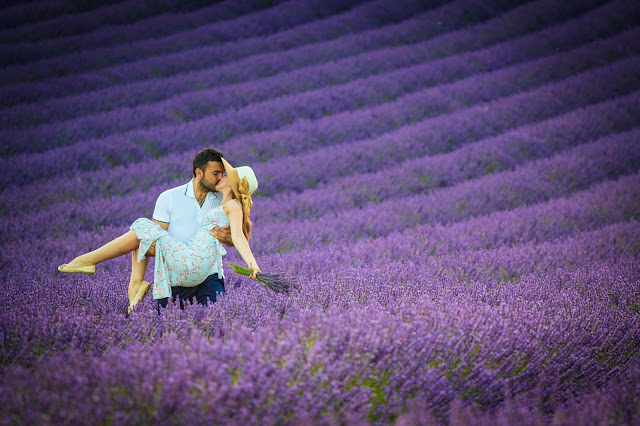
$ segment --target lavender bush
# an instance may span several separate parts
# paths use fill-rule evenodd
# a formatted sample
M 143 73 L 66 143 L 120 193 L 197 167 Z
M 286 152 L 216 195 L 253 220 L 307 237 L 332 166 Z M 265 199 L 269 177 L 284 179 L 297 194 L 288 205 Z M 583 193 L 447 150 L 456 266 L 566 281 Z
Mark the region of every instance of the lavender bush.
M 49 22 L 44 25 L 58 30 L 62 26 L 84 20 L 93 24 L 94 28 L 89 33 L 61 36 L 51 39 L 46 38 L 32 28 L 21 34 L 22 38 L 13 40 L 13 44 L 0 46 L 0 56 L 7 64 L 29 62 L 45 57 L 49 58 L 73 51 L 120 44 L 126 41 L 138 41 L 150 38 L 157 38 L 159 34 L 173 33 L 219 21 L 232 19 L 245 14 L 252 13 L 268 6 L 267 3 L 256 0 L 244 0 L 240 1 L 225 1 L 187 13 L 177 4 L 164 3 L 171 8 L 162 11 L 162 3 L 155 5 L 150 3 L 122 2 L 117 6 L 125 19 L 136 18 L 135 25 L 128 25 L 123 21 L 117 22 L 113 20 L 107 26 L 99 26 L 93 17 L 76 14 L 68 14 L 65 23 L 61 19 L 56 22 Z M 25 9 L 25 15 L 34 13 L 34 4 Z M 98 9 L 92 12 L 104 19 L 104 10 Z M 11 37 L 17 36 L 16 30 L 5 34 Z M 275 5 L 287 0 L 273 0 L 270 4 Z M 24 39 L 29 37 L 33 37 L 32 42 Z M 134 16 L 132 8 L 138 8 Z M 13 12 L 18 15 L 18 9 Z M 3 15 L 8 18 L 6 11 Z M 148 17 L 144 18 L 146 12 Z
M 80 33 L 84 32 L 88 26 L 82 20 L 88 18 L 101 19 L 103 24 L 112 24 L 120 22 L 135 22 L 135 17 L 131 16 L 132 12 L 138 12 L 142 18 L 146 12 L 153 13 L 153 9 L 146 5 L 140 6 L 131 1 L 118 5 L 112 5 L 117 1 L 109 0 L 102 2 L 103 7 L 97 7 L 89 2 L 84 4 L 80 3 L 48 1 L 30 2 L 26 3 L 15 0 L 9 0 L 3 3 L 2 15 L 3 19 L 3 28 L 0 34 L 0 41 L 5 42 L 12 42 L 27 39 L 34 41 L 42 38 L 59 37 L 61 32 Z M 76 23 L 76 27 L 59 28 L 55 23 L 68 25 L 71 21 Z M 49 30 L 39 34 L 38 29 L 45 29 Z M 100 25 L 100 22 L 94 22 L 94 25 Z M 124 16 L 125 10 L 130 15 Z M 19 4 L 9 5 L 14 2 Z
M 342 32 L 351 32 L 359 27 L 368 28 L 375 26 L 377 21 L 389 19 L 384 16 L 379 16 L 381 9 L 378 4 L 370 4 L 371 9 L 359 15 L 330 17 L 317 23 L 311 23 L 308 27 L 296 28 L 278 33 L 268 38 L 254 38 L 236 43 L 230 43 L 186 50 L 182 52 L 145 59 L 124 65 L 95 70 L 96 71 L 51 79 L 41 82 L 15 84 L 6 90 L 9 105 L 19 102 L 40 99 L 44 96 L 57 96 L 102 88 L 125 83 L 153 78 L 164 77 L 189 70 L 199 70 L 240 58 L 270 51 L 276 51 L 298 46 L 334 38 Z M 406 15 L 402 7 L 388 6 L 402 16 Z
M 2 90 L 0 182 L 0 424 L 398 424 L 637 424 L 640 380 L 640 55 L 638 8 L 630 1 L 551 2 L 453 1 L 437 5 L 419 1 L 273 2 L 246 1 L 222 3 L 178 14 L 170 1 L 155 5 L 127 1 L 85 11 L 66 3 L 35 2 L 32 17 L 18 4 L 0 9 L 7 28 L 0 32 L 0 51 L 17 54 L 6 60 Z M 296 284 L 281 294 L 226 267 L 226 295 L 210 306 L 172 304 L 158 313 L 153 298 L 142 300 L 127 316 L 130 257 L 100 263 L 94 276 L 57 273 L 57 266 L 122 234 L 136 217 L 150 217 L 158 193 L 189 180 L 193 154 L 205 146 L 217 147 L 235 165 L 251 164 L 261 184 L 254 197 L 252 247 L 261 268 Z M 229 247 L 225 261 L 244 266 L 237 252 Z M 69 58 L 101 58 L 74 69 Z M 149 57 L 127 64 L 136 48 Z M 30 30 L 29 42 L 8 44 Z M 150 79 L 157 64 L 168 76 Z M 237 32 L 229 31 L 233 23 L 247 23 Z M 153 281 L 153 259 L 145 279 Z M 49 75 L 59 65 L 62 78 Z M 85 50 L 68 55 L 65 47 Z M 149 36 L 164 24 L 156 39 Z
M 221 89 L 208 90 L 173 98 L 167 101 L 131 109 L 127 108 L 44 126 L 16 131 L 0 132 L 0 139 L 6 140 L 12 151 L 39 144 L 44 148 L 56 144 L 54 135 L 63 135 L 66 142 L 106 136 L 138 128 L 148 128 L 159 124 L 187 122 L 231 109 L 237 110 L 248 105 L 275 97 L 324 85 L 325 92 L 333 83 L 342 83 L 352 78 L 381 73 L 382 79 L 390 77 L 402 81 L 408 73 L 421 75 L 430 84 L 444 83 L 484 72 L 496 70 L 526 60 L 530 62 L 537 54 L 544 55 L 548 53 L 548 42 L 564 50 L 583 41 L 585 19 L 574 23 L 526 37 L 513 40 L 494 47 L 467 54 L 461 54 L 439 61 L 429 61 L 428 66 L 419 66 L 432 54 L 431 43 L 413 45 L 406 47 L 371 52 L 366 55 L 366 60 L 361 56 L 326 66 L 305 68 L 300 72 L 290 73 Z M 561 55 L 562 61 L 570 63 L 575 61 L 574 57 L 589 52 L 590 58 L 597 54 L 599 61 L 603 55 L 630 54 L 636 53 L 629 42 L 639 37 L 638 31 L 630 31 L 594 46 L 585 46 L 570 54 Z M 381 84 L 377 79 L 369 78 L 364 83 L 375 85 Z M 350 86 L 339 86 L 342 92 L 352 89 Z M 554 69 L 555 64 L 545 64 L 545 69 Z M 431 76 L 437 76 L 448 80 L 434 80 Z M 400 72 L 386 72 L 400 67 Z M 384 93 L 389 99 L 394 94 Z M 352 97 L 358 102 L 358 97 L 355 93 Z
M 68 119 L 94 112 L 100 112 L 123 106 L 129 107 L 161 100 L 186 92 L 211 88 L 226 84 L 236 84 L 273 74 L 278 71 L 291 71 L 296 64 L 304 64 L 306 71 L 322 72 L 325 79 L 329 77 L 322 66 L 333 65 L 330 61 L 356 55 L 341 68 L 347 75 L 341 78 L 347 79 L 352 75 L 364 76 L 389 67 L 397 67 L 413 57 L 400 45 L 424 41 L 427 52 L 419 52 L 434 59 L 504 40 L 541 27 L 564 17 L 544 1 L 537 1 L 533 3 L 527 3 L 503 14 L 493 17 L 488 21 L 455 31 L 458 26 L 470 25 L 468 11 L 474 11 L 473 18 L 478 19 L 489 13 L 485 3 L 478 9 L 478 3 L 462 4 L 455 2 L 410 18 L 398 24 L 392 24 L 359 33 L 344 35 L 335 40 L 294 47 L 285 52 L 259 54 L 218 67 L 135 83 L 126 84 L 33 104 L 20 105 L 0 112 L 0 122 L 3 126 L 34 125 L 41 121 Z M 597 9 L 597 15 L 608 14 L 608 20 L 594 19 L 594 12 L 575 19 L 589 26 L 609 25 L 620 19 L 625 10 L 617 5 L 607 5 Z M 387 60 L 381 60 L 377 66 L 371 55 L 358 55 L 368 51 L 385 50 L 380 53 L 390 54 L 386 49 L 398 46 L 408 58 L 394 57 L 394 61 L 401 61 L 398 66 Z M 546 19 L 533 22 L 529 19 L 533 10 Z M 318 63 L 318 69 L 307 67 L 313 63 Z M 260 97 L 253 88 L 252 98 Z M 485 31 L 490 27 L 495 31 Z M 283 53 L 287 59 L 283 62 Z
M 289 128 L 298 132 L 289 135 L 289 139 L 281 142 L 284 146 L 270 146 L 277 152 L 295 143 L 299 147 L 305 147 L 300 142 L 323 144 L 342 138 L 345 131 L 351 134 L 351 140 L 394 129 L 417 121 L 421 118 L 458 110 L 466 104 L 486 102 L 516 92 L 519 87 L 537 83 L 536 78 L 546 80 L 544 69 L 554 77 L 560 77 L 574 67 L 585 66 L 580 62 L 557 68 L 546 68 L 544 60 L 534 74 L 522 74 L 522 66 L 510 67 L 504 70 L 425 90 L 405 96 L 392 104 L 385 101 L 387 96 L 397 96 L 420 87 L 426 78 L 404 70 L 386 78 L 374 77 L 363 82 L 356 82 L 324 92 L 320 90 L 249 106 L 240 110 L 202 119 L 182 126 L 166 126 L 115 135 L 107 139 L 86 141 L 70 147 L 51 149 L 42 154 L 22 155 L 0 160 L 0 164 L 9 172 L 4 178 L 9 180 L 22 179 L 26 160 L 38 177 L 117 165 L 147 155 L 158 156 L 172 148 L 180 150 L 191 144 L 213 138 L 223 140 L 235 134 L 250 133 L 288 124 L 297 117 L 318 118 L 333 111 L 332 118 L 295 124 Z M 554 111 L 551 107 L 542 105 L 542 92 L 553 102 L 565 108 L 578 99 L 584 103 L 586 98 L 594 102 L 635 88 L 638 57 L 632 56 L 578 76 L 569 77 L 567 81 L 536 90 L 537 105 L 527 102 L 526 108 L 540 107 L 543 118 Z M 265 151 L 269 145 L 261 136 L 261 146 L 248 147 L 242 138 L 235 138 L 234 143 L 222 145 L 228 155 L 240 151 L 246 153 L 236 158 L 251 161 L 247 151 L 263 161 L 270 159 L 259 154 Z M 359 102 L 384 103 L 379 108 L 336 115 L 340 110 L 357 109 Z M 381 109 L 392 110 L 403 113 L 402 122 L 393 116 L 383 120 L 376 120 Z M 499 107 L 483 106 L 482 118 L 485 123 L 491 119 L 487 116 L 502 114 Z M 529 116 L 511 109 L 512 120 L 522 123 Z M 554 92 L 556 86 L 566 87 L 567 98 L 558 99 Z M 586 93 L 579 88 L 598 84 L 598 88 Z M 340 89 L 347 89 L 352 98 L 339 96 Z M 479 123 L 474 125 L 482 132 L 493 131 Z M 309 132 L 323 124 L 324 132 Z M 367 83 L 380 83 L 380 92 Z M 477 90 L 478 84 L 491 89 Z M 308 140 L 301 139 L 302 133 L 310 136 Z M 45 163 L 56 167 L 36 167 Z M 377 122 L 377 127 L 371 127 L 371 122 Z M 503 118 L 503 125 L 511 124 Z M 516 99 L 522 102 L 523 95 Z M 361 123 L 354 122 L 361 117 Z M 461 129 L 457 126 L 458 136 Z
M 130 62 L 146 56 L 161 55 L 175 50 L 188 49 L 201 45 L 214 44 L 241 38 L 264 35 L 314 19 L 318 15 L 335 13 L 341 9 L 350 7 L 362 0 L 353 0 L 349 1 L 299 2 L 289 1 L 253 14 L 247 14 L 231 20 L 219 22 L 156 39 L 151 39 L 116 47 L 92 49 L 86 53 L 72 53 L 48 60 L 37 61 L 32 64 L 12 66 L 0 73 L 2 80 L 5 84 L 26 81 L 34 81 L 48 77 L 53 70 L 60 76 L 77 73 L 81 71 L 112 66 L 120 62 Z M 163 46 L 172 46 L 168 51 Z
M 320 195 L 345 192 L 343 187 L 328 187 L 295 197 L 278 197 L 272 202 L 265 200 L 265 210 L 275 211 L 277 205 L 286 205 L 277 214 L 264 216 L 257 210 L 253 219 L 262 225 L 257 235 L 264 233 L 268 241 L 260 241 L 260 247 L 268 246 L 268 251 L 290 250 L 302 243 L 306 247 L 324 244 L 330 240 L 350 238 L 365 235 L 380 236 L 404 226 L 414 229 L 413 225 L 426 221 L 444 222 L 453 218 L 461 219 L 484 211 L 487 205 L 494 210 L 499 204 L 514 207 L 523 203 L 539 202 L 550 196 L 560 196 L 592 184 L 605 177 L 611 178 L 627 173 L 632 173 L 637 169 L 640 153 L 634 145 L 639 133 L 635 131 L 588 143 L 558 155 L 551 159 L 520 167 L 513 171 L 506 171 L 441 189 L 432 193 L 410 196 L 411 189 L 416 192 L 427 189 L 419 187 L 419 178 L 389 174 L 390 182 L 373 190 L 388 194 L 388 200 L 381 197 L 364 206 L 336 195 L 336 205 L 327 209 Z M 62 204 L 56 208 L 15 218 L 0 219 L 0 228 L 4 239 L 18 239 L 25 235 L 56 236 L 64 235 L 68 226 L 72 226 L 77 230 L 91 229 L 97 225 L 127 225 L 135 219 L 137 212 L 152 207 L 155 200 L 147 194 L 143 197 L 127 197 L 122 199 L 122 204 L 116 204 L 111 200 Z M 375 182 L 367 175 L 347 180 L 354 189 Z M 295 209 L 297 198 L 301 198 L 299 210 L 301 218 L 291 220 L 289 209 Z M 510 190 L 500 202 L 500 196 L 491 192 L 495 185 Z M 403 177 L 416 183 L 412 187 L 396 189 Z M 50 224 L 65 215 L 73 218 L 73 222 L 59 222 L 59 226 L 51 228 Z M 318 224 L 337 219 L 340 225 L 326 229 Z M 447 162 L 442 157 L 433 159 L 442 164 Z
M 323 203 L 323 212 L 351 202 L 358 206 L 373 200 L 380 202 L 392 193 L 387 176 L 401 180 L 400 190 L 407 194 L 436 188 L 486 173 L 492 173 L 531 158 L 538 158 L 558 150 L 618 131 L 626 130 L 637 125 L 640 112 L 640 99 L 636 93 L 569 112 L 552 119 L 523 126 L 497 136 L 470 143 L 443 155 L 429 156 L 405 161 L 402 169 L 392 172 L 369 172 L 369 167 L 362 170 L 367 173 L 348 178 L 352 165 L 345 169 L 345 178 L 329 183 L 329 187 L 309 188 L 292 196 L 289 192 L 262 200 L 260 209 L 254 213 L 263 217 L 282 217 L 314 214 L 308 203 L 312 203 L 327 189 L 335 195 Z M 133 167 L 118 167 L 108 171 L 80 173 L 81 180 L 61 178 L 48 181 L 52 189 L 43 194 L 38 183 L 5 190 L 0 195 L 0 212 L 9 216 L 12 209 L 33 209 L 74 200 L 87 200 L 96 191 L 106 198 L 137 192 L 126 200 L 127 210 L 142 211 L 152 205 L 154 197 L 168 186 L 162 180 L 178 185 L 189 177 L 188 155 L 170 156 Z M 255 166 L 263 177 L 270 170 L 272 183 L 288 188 L 281 183 L 286 180 L 295 185 L 287 169 L 263 169 L 268 164 Z M 376 141 L 382 146 L 391 143 L 399 145 L 403 132 Z M 123 209 L 105 202 L 100 209 L 107 209 L 109 217 L 116 218 Z M 53 215 L 62 215 L 62 210 L 48 209 Z M 367 145 L 369 152 L 376 152 L 374 146 Z M 334 175 L 338 172 L 333 161 Z M 180 180 L 170 181 L 180 175 Z M 295 158 L 288 158 L 289 165 Z M 446 146 L 450 150 L 456 147 Z

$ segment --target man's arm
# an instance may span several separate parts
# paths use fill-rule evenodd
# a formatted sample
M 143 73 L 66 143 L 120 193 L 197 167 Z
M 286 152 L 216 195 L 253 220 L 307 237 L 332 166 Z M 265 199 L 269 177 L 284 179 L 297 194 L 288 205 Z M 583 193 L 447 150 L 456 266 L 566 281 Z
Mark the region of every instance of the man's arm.
M 171 220 L 171 200 L 169 191 L 165 191 L 157 198 L 154 210 L 152 217 L 153 222 L 161 226 L 164 230 L 168 230 L 169 223 Z
M 163 230 L 168 230 L 171 214 L 171 203 L 169 194 L 166 190 L 158 197 L 154 211 L 152 221 L 160 226 Z M 148 250 L 146 255 L 151 256 L 155 256 L 156 241 L 154 241 Z
M 153 222 L 159 225 L 162 229 L 167 230 L 168 230 L 169 224 L 170 223 L 158 221 L 154 219 L 152 219 Z

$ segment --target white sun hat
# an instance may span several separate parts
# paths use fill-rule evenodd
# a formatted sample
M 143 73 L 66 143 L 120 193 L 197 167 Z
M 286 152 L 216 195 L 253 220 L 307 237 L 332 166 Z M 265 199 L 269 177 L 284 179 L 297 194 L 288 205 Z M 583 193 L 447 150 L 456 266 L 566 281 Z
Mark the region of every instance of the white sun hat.
M 251 167 L 247 166 L 242 166 L 235 168 L 230 165 L 223 157 L 222 160 L 228 178 L 233 191 L 237 199 L 241 202 L 243 206 L 248 212 L 252 205 L 251 196 L 258 187 L 258 181 Z

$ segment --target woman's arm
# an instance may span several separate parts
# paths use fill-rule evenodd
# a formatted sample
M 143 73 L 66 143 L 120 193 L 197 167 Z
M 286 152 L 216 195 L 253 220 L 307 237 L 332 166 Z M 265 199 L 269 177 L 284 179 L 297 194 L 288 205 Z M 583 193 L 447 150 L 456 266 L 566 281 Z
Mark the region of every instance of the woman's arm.
M 223 208 L 229 219 L 231 232 L 231 238 L 236 249 L 243 259 L 247 264 L 249 268 L 253 270 L 252 278 L 255 279 L 257 274 L 260 270 L 252 253 L 248 242 L 242 230 L 243 213 L 242 208 L 237 202 L 231 202 L 226 204 Z

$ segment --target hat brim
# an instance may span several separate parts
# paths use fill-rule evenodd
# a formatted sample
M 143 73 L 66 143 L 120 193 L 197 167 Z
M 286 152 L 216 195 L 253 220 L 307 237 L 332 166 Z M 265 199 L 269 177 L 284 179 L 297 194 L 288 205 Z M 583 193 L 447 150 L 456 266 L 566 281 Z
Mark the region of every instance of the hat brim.
M 237 170 L 232 166 L 228 162 L 228 161 L 223 158 L 221 158 L 229 181 L 233 191 L 237 199 L 240 199 L 239 188 L 239 176 Z

